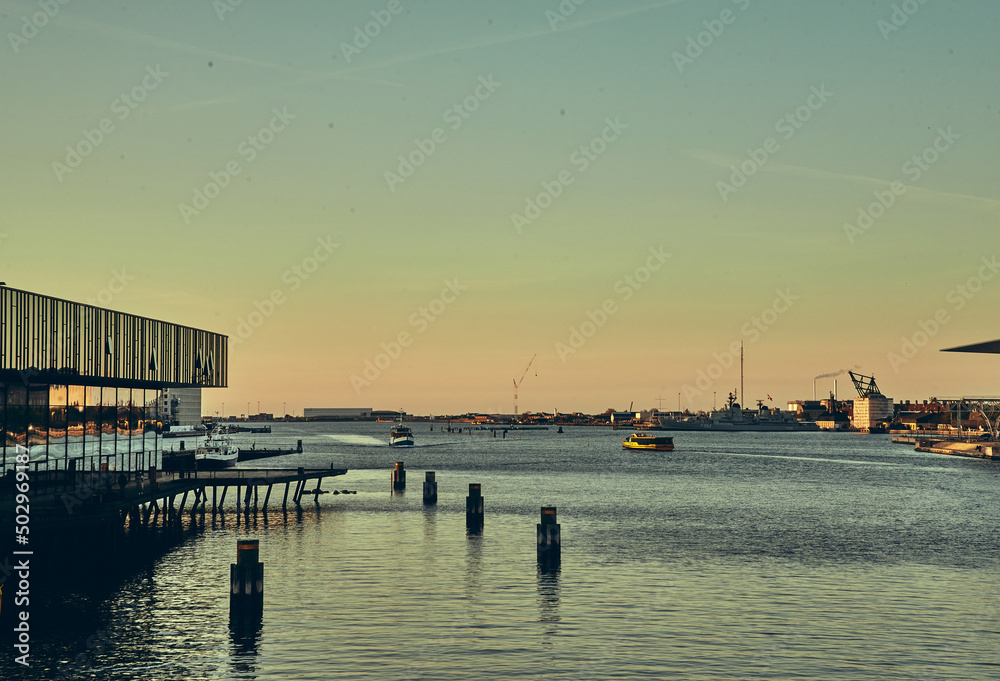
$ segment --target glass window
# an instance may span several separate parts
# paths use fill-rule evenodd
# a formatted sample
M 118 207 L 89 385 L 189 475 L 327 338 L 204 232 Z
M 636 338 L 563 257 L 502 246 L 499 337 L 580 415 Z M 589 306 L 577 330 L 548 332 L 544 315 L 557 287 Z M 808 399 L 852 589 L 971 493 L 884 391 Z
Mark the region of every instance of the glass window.
M 49 396 L 49 387 L 45 385 L 31 385 L 28 389 L 28 403 L 27 446 L 32 447 L 40 446 L 44 449 L 48 444 Z
M 61 385 L 51 385 L 48 389 L 48 446 L 45 451 L 48 459 L 60 459 L 66 457 L 67 431 L 67 386 Z
M 84 415 L 86 400 L 86 388 L 79 386 L 68 386 L 68 398 L 66 411 L 67 415 L 67 454 L 69 458 L 78 459 L 84 455 L 84 447 L 85 421 Z

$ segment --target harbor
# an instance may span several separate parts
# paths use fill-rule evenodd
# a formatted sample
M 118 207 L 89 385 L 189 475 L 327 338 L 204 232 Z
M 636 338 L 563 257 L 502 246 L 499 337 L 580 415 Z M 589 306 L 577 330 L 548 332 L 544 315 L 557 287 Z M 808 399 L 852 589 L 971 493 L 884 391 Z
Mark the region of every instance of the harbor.
M 211 474 L 230 488 L 214 519 L 210 488 L 206 514 L 192 517 L 190 488 L 178 539 L 136 574 L 92 596 L 101 606 L 88 609 L 75 596 L 71 622 L 49 623 L 40 609 L 33 660 L 55 672 L 33 672 L 29 679 L 102 674 L 112 679 L 149 664 L 156 679 L 266 677 L 292 678 L 305 658 L 319 678 L 362 678 L 374 669 L 382 678 L 460 678 L 467 670 L 467 647 L 487 646 L 514 668 L 543 668 L 570 678 L 639 675 L 650 663 L 689 679 L 705 666 L 701 654 L 728 668 L 753 669 L 760 679 L 798 674 L 817 679 L 832 667 L 837 678 L 866 679 L 840 656 L 895 658 L 900 678 L 978 678 L 969 660 L 993 661 L 991 625 L 996 591 L 988 577 L 1000 568 L 1000 559 L 981 534 L 1000 521 L 999 512 L 981 501 L 999 492 L 991 462 L 919 455 L 884 438 L 845 433 L 671 433 L 677 448 L 668 454 L 621 449 L 622 432 L 576 426 L 507 440 L 425 431 L 405 453 L 408 487 L 393 493 L 389 478 L 400 451 L 388 446 L 388 424 L 274 424 L 274 440 L 303 439 L 306 471 L 332 461 L 347 474 L 324 478 L 319 505 L 307 494 L 281 511 L 285 485 L 275 482 L 267 513 L 247 511 L 227 471 Z M 230 628 L 228 586 L 238 541 L 257 539 L 265 584 L 261 624 L 246 635 Z M 541 570 L 535 546 L 540 506 L 557 507 L 563 561 L 558 571 Z M 479 485 L 483 511 L 482 530 L 469 533 L 466 510 L 470 483 Z M 599 643 L 581 640 L 573 633 L 582 621 L 605 631 Z M 436 503 L 426 504 L 420 488 L 428 470 L 436 473 Z M 950 645 L 913 642 L 915 628 Z M 699 659 L 689 660 L 691 635 L 699 636 Z M 163 476 L 160 483 L 200 483 L 199 479 Z M 765 621 L 796 622 L 763 634 Z M 831 652 L 815 648 L 815 638 L 825 636 Z M 747 601 L 741 613 L 731 611 L 741 597 Z M 340 487 L 358 494 L 333 496 Z M 916 589 L 930 580 L 938 589 Z M 389 600 L 380 585 L 392 585 Z

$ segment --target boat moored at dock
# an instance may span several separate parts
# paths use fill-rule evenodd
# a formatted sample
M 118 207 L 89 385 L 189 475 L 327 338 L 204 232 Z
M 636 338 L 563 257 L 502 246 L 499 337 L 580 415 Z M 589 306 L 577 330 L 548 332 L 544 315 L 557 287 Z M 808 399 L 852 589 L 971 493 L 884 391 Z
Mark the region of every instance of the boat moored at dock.
M 204 443 L 195 449 L 195 465 L 198 470 L 221 470 L 233 466 L 237 463 L 239 455 L 239 448 L 231 445 L 227 436 L 222 435 L 217 428 L 208 434 Z

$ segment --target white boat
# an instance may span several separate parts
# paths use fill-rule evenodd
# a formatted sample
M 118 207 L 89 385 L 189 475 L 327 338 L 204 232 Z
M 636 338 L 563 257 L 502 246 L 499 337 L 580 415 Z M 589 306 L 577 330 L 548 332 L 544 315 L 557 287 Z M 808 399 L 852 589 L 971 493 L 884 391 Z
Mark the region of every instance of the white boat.
M 390 446 L 414 446 L 414 438 L 411 429 L 407 426 L 403 425 L 401 412 L 398 422 L 390 429 Z
M 231 445 L 228 436 L 223 435 L 217 427 L 207 435 L 204 443 L 196 448 L 195 455 L 195 465 L 198 470 L 221 470 L 235 465 L 238 459 L 239 451 L 238 447 Z

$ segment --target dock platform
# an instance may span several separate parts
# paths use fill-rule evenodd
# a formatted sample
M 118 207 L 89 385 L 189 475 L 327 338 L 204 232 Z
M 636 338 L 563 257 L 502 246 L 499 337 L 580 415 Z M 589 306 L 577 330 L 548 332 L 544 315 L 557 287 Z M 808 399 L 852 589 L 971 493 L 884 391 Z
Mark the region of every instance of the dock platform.
M 347 474 L 347 469 L 333 469 L 232 468 L 219 471 L 156 471 L 154 480 L 144 471 L 141 480 L 136 480 L 136 472 L 106 471 L 69 472 L 65 471 L 40 471 L 31 473 L 29 480 L 30 514 L 33 532 L 49 528 L 56 531 L 117 521 L 123 523 L 128 516 L 147 524 L 151 513 L 178 518 L 186 509 L 191 513 L 222 512 L 229 488 L 234 488 L 238 513 L 242 504 L 247 511 L 258 508 L 259 489 L 265 488 L 262 508 L 266 511 L 274 486 L 284 485 L 281 507 L 286 509 L 289 499 L 298 507 L 305 496 L 311 495 L 318 501 L 324 479 Z M 10 521 L 11 527 L 17 510 L 16 495 L 10 482 L 6 480 L 0 493 L 0 524 Z M 207 507 L 210 496 L 213 506 Z

